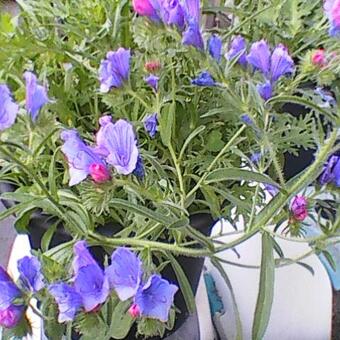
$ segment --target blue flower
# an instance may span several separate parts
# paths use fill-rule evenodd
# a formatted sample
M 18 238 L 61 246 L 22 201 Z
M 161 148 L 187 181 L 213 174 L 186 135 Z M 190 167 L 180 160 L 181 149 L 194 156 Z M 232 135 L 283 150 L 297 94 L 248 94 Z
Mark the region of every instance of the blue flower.
M 163 13 L 162 18 L 163 16 L 163 21 L 168 25 L 174 25 L 178 27 L 179 29 L 183 29 L 185 24 L 185 14 L 183 9 L 179 1 L 177 0 L 164 0 L 162 3 L 163 7 L 162 9 Z
M 245 39 L 241 36 L 235 36 L 231 42 L 230 47 L 230 48 L 227 54 L 226 55 L 227 60 L 231 60 L 237 57 L 238 57 L 238 63 L 243 66 L 247 66 L 246 48 L 246 44 Z
M 59 311 L 58 322 L 61 323 L 71 321 L 73 321 L 76 313 L 82 306 L 82 300 L 81 296 L 77 293 L 73 287 L 64 283 L 51 284 L 48 289 L 50 293 L 54 298 L 57 302 Z
M 0 129 L 1 131 L 6 129 L 12 126 L 14 123 L 19 110 L 19 106 L 13 101 L 9 88 L 4 84 L 0 84 Z
M 159 77 L 152 74 L 148 75 L 150 76 L 144 78 L 145 82 L 146 81 L 149 86 L 153 88 L 156 93 L 158 89 L 158 85 Z
M 184 0 L 184 6 L 187 19 L 188 20 L 192 19 L 198 23 L 200 22 L 200 0 Z
M 251 161 L 256 164 L 261 160 L 262 156 L 261 152 L 256 152 L 252 154 L 250 158 Z
M 26 82 L 26 110 L 30 115 L 33 121 L 36 121 L 39 111 L 43 106 L 49 102 L 49 98 L 48 97 L 46 88 L 43 86 L 38 84 L 36 75 L 32 72 L 26 71 L 24 74 L 24 78 Z
M 95 265 L 99 266 L 95 260 L 92 256 L 88 249 L 88 245 L 87 245 L 86 241 L 77 241 L 73 247 L 74 257 L 72 264 L 72 268 L 76 276 L 78 274 L 80 269 L 87 266 L 91 265 Z
M 222 52 L 222 41 L 220 37 L 218 35 L 214 34 L 209 38 L 208 42 L 208 46 L 209 54 L 218 62 L 222 61 L 221 60 Z
M 0 326 L 8 328 L 12 328 L 16 326 L 21 319 L 24 313 L 24 309 L 25 309 L 23 305 L 17 305 L 13 303 L 16 299 L 21 297 L 21 293 L 19 289 L 12 280 L 4 269 L 0 265 Z
M 202 36 L 200 29 L 199 24 L 196 20 L 192 19 L 190 19 L 187 25 L 187 29 L 183 32 L 182 41 L 183 45 L 193 46 L 194 47 L 200 50 L 204 50 L 204 44 Z
M 142 158 L 139 153 L 138 157 L 136 167 L 134 171 L 133 170 L 133 175 L 135 175 L 138 179 L 143 180 L 145 176 L 145 172 L 143 159 Z
M 104 162 L 96 151 L 85 144 L 79 136 L 76 130 L 64 130 L 61 134 L 61 138 L 64 142 L 64 143 L 61 149 L 68 161 L 70 180 L 69 185 L 72 186 L 77 184 L 84 180 L 89 174 L 97 182 L 103 182 L 110 179 L 110 175 Z M 100 165 L 99 171 L 95 165 Z M 97 174 L 100 170 L 100 176 Z
M 138 307 L 139 312 L 142 316 L 160 320 L 160 321 L 165 322 L 167 321 L 169 316 L 169 312 L 174 300 L 174 296 L 178 289 L 177 285 L 170 284 L 167 280 L 163 279 L 158 275 L 152 275 L 146 283 L 145 285 L 141 286 L 138 290 L 134 300 L 135 303 Z
M 264 186 L 265 190 L 272 196 L 275 196 L 279 191 L 280 190 L 276 187 L 270 184 L 265 183 Z
M 130 68 L 130 51 L 120 47 L 117 51 L 111 51 L 107 53 L 106 58 L 102 60 L 99 70 L 100 90 L 103 94 L 109 92 L 112 87 L 119 88 L 123 86 L 124 82 L 128 80 L 129 76 Z
M 251 117 L 247 114 L 242 114 L 240 118 L 241 118 L 242 122 L 250 126 L 253 126 L 254 124 L 254 122 Z
M 271 53 L 268 45 L 266 41 L 265 40 L 261 40 L 252 44 L 249 54 L 247 56 L 247 62 L 260 71 L 267 77 L 270 73 L 270 65 Z
M 109 283 L 107 277 L 104 273 L 102 269 L 96 264 L 88 265 L 80 268 L 76 276 L 75 275 L 74 286 L 75 290 L 81 297 L 82 304 L 86 312 L 92 311 L 100 305 L 105 302 L 109 294 L 110 290 Z
M 272 97 L 273 93 L 273 89 L 270 81 L 266 81 L 266 82 L 262 84 L 258 84 L 257 87 L 258 92 L 262 98 L 263 99 L 266 101 Z
M 274 50 L 271 57 L 271 79 L 274 83 L 275 82 L 282 76 L 292 74 L 294 70 L 294 62 L 288 53 L 287 49 L 284 45 L 280 44 L 274 49 Z
M 145 129 L 149 134 L 151 138 L 154 138 L 158 130 L 158 120 L 157 113 L 155 113 L 148 115 L 144 120 L 144 127 Z
M 103 155 L 106 155 L 106 160 L 109 164 L 113 165 L 119 174 L 127 175 L 132 173 L 136 167 L 139 153 L 135 134 L 132 125 L 125 120 L 121 119 L 114 124 L 110 121 L 101 119 L 100 121 L 101 127 L 97 134 L 96 138 L 97 144 Z
M 118 296 L 120 300 L 124 301 L 134 296 L 135 296 L 141 282 L 143 272 L 142 269 L 142 263 L 135 253 L 128 249 L 129 248 L 121 247 L 113 252 L 111 259 L 111 264 L 106 270 L 106 274 L 109 280 L 110 286 L 114 289 Z
M 19 280 L 26 289 L 36 293 L 44 287 L 44 280 L 43 276 L 41 272 L 41 265 L 37 258 L 33 256 L 32 257 L 26 256 L 18 261 L 18 265 L 17 263 L 19 274 L 20 272 Z
M 208 71 L 202 71 L 198 76 L 198 77 L 192 80 L 192 84 L 198 86 L 215 86 L 216 84 L 216 83 Z
M 335 186 L 340 187 L 340 156 L 334 155 L 332 155 L 324 166 L 323 171 L 320 177 L 319 178 L 321 185 L 323 185 L 331 183 L 335 184 Z

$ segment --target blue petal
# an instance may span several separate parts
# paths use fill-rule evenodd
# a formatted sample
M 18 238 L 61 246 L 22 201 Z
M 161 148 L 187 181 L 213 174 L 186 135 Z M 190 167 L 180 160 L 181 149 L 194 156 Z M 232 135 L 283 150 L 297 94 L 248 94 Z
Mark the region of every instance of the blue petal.
M 76 313 L 80 308 L 82 304 L 81 296 L 76 292 L 74 288 L 64 283 L 58 283 L 49 286 L 49 290 L 50 294 L 54 297 L 58 305 L 59 311 L 58 322 L 61 323 L 69 321 L 73 321 Z
M 275 49 L 271 57 L 271 80 L 274 82 L 278 80 L 281 76 L 292 74 L 294 70 L 294 62 L 288 53 L 288 51 L 286 47 L 285 47 L 281 44 L 279 44 Z
M 222 52 L 222 41 L 220 37 L 218 35 L 214 34 L 209 38 L 208 42 L 208 46 L 209 54 L 218 62 L 222 61 L 221 60 Z
M 9 88 L 4 84 L 0 84 L 0 129 L 1 131 L 10 127 L 14 124 L 17 115 L 19 110 L 19 106 L 13 101 Z
M 163 20 L 166 24 L 170 25 L 174 25 L 181 29 L 185 28 L 184 27 L 185 21 L 185 14 L 183 9 L 179 1 L 177 0 L 166 0 L 162 2 L 163 6 L 163 10 L 164 12 L 163 16 Z
M 8 308 L 16 298 L 20 297 L 21 295 L 20 291 L 13 281 L 4 269 L 0 266 L 0 310 L 3 310 Z
M 260 84 L 257 85 L 257 89 L 261 97 L 266 101 L 272 97 L 273 93 L 273 91 L 271 83 L 268 80 L 266 83 Z
M 45 87 L 38 84 L 37 81 L 37 77 L 31 72 L 28 71 L 24 73 L 24 78 L 26 82 L 26 109 L 30 114 L 33 121 L 36 121 L 39 111 L 43 106 L 49 102 L 48 96 L 47 95 L 47 91 Z
M 116 292 L 120 300 L 124 301 L 134 296 L 135 295 L 140 284 L 143 271 L 142 270 L 142 264 L 140 260 L 135 253 L 129 250 L 128 248 L 120 247 L 112 254 L 112 261 L 110 266 L 106 270 L 106 274 L 109 280 L 111 286 Z
M 259 70 L 266 76 L 268 76 L 270 71 L 270 59 L 271 55 L 269 47 L 266 41 L 265 40 L 261 40 L 252 44 L 249 54 L 247 56 L 247 62 L 253 66 L 254 68 Z
M 31 257 L 26 256 L 18 261 L 18 270 L 20 274 L 19 280 L 20 280 L 25 288 L 33 292 L 37 292 L 44 287 L 44 280 L 43 276 L 41 272 L 41 265 L 37 258 L 33 256 Z
M 72 265 L 75 275 L 77 275 L 80 269 L 89 265 L 95 265 L 99 267 L 99 266 L 95 260 L 92 256 L 87 247 L 88 247 L 86 241 L 80 241 L 76 242 L 73 248 L 74 254 L 74 259 Z
M 246 66 L 247 64 L 246 49 L 246 44 L 245 39 L 241 36 L 235 36 L 231 42 L 229 51 L 226 55 L 227 59 L 230 60 L 235 59 L 233 58 L 238 57 L 238 63 L 242 65 L 242 66 Z
M 204 44 L 198 21 L 192 20 L 190 20 L 186 29 L 183 33 L 182 40 L 183 45 L 193 46 L 194 47 L 200 50 L 204 50 Z
M 150 87 L 152 87 L 156 92 L 158 89 L 158 85 L 159 77 L 151 74 L 149 76 L 144 78 L 144 79 Z
M 153 113 L 153 114 L 146 116 L 146 118 L 144 120 L 144 127 L 145 129 L 149 134 L 151 138 L 154 138 L 158 130 L 158 120 L 157 113 Z
M 174 300 L 174 296 L 178 289 L 176 285 L 171 284 L 166 280 L 157 275 L 152 275 L 149 279 L 147 283 L 137 291 L 135 298 L 135 302 L 139 308 L 141 315 L 147 317 L 157 319 L 161 321 L 166 322 L 169 316 L 169 312 Z
M 216 83 L 212 77 L 209 72 L 206 71 L 199 73 L 198 77 L 192 80 L 192 84 L 198 86 L 215 86 L 216 84 Z
M 86 312 L 92 311 L 101 304 L 105 302 L 109 294 L 110 289 L 108 279 L 101 268 L 97 264 L 93 264 L 80 268 L 75 278 L 74 283 L 74 287 L 76 291 L 81 297 L 84 308 Z

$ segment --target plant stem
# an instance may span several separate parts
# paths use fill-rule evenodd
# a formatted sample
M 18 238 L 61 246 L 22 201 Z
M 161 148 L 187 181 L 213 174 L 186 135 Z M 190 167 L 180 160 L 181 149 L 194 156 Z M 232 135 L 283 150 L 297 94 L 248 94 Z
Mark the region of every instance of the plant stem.
M 234 135 L 229 141 L 222 149 L 214 159 L 208 167 L 206 171 L 199 180 L 196 184 L 194 188 L 187 194 L 187 198 L 193 195 L 200 187 L 202 183 L 206 178 L 209 174 L 209 173 L 213 168 L 217 162 L 221 157 L 229 148 L 240 135 L 246 128 L 246 125 L 243 125 Z
M 127 89 L 127 93 L 129 94 L 140 101 L 143 106 L 149 111 L 151 111 L 150 106 L 135 92 L 131 89 Z
M 248 233 L 237 239 L 216 249 L 216 253 L 232 248 L 248 239 L 258 232 L 261 228 L 265 228 L 268 223 L 276 214 L 280 209 L 290 198 L 292 196 L 300 191 L 313 181 L 319 173 L 323 164 L 325 163 L 336 140 L 337 134 L 337 129 L 334 129 L 330 137 L 320 149 L 315 161 L 308 169 L 305 173 L 291 184 L 288 185 L 287 192 L 283 193 L 283 192 L 278 193 L 260 213 L 256 216 L 254 227 Z

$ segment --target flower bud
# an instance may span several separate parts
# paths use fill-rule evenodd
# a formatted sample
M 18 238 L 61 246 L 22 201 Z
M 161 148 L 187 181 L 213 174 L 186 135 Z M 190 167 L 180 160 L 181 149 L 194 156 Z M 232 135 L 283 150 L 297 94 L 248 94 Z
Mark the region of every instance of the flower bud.
M 130 315 L 134 318 L 137 318 L 140 314 L 140 310 L 137 304 L 133 304 L 129 309 L 128 311 Z
M 91 164 L 89 168 L 90 174 L 94 181 L 98 183 L 102 183 L 108 181 L 110 178 L 110 174 L 107 168 L 102 164 Z
M 5 309 L 0 311 L 0 326 L 1 326 L 5 328 L 13 328 L 18 324 L 21 319 L 23 315 L 24 307 L 15 305 L 10 305 L 9 307 Z
M 145 70 L 151 73 L 154 73 L 160 70 L 161 66 L 160 62 L 156 60 L 152 61 L 149 61 L 144 64 L 144 68 L 147 69 Z
M 308 209 L 307 211 L 308 202 L 306 197 L 297 195 L 298 196 L 295 196 L 292 203 L 291 208 L 292 217 L 297 221 L 303 221 L 308 215 Z
M 313 65 L 321 67 L 326 65 L 327 61 L 326 60 L 325 52 L 323 49 L 319 49 L 314 51 L 311 57 L 311 60 Z

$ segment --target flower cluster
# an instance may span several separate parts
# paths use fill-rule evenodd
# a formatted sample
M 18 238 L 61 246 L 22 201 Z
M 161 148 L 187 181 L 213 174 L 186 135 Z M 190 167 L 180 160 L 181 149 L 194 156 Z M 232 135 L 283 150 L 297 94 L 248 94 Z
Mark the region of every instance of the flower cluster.
M 155 319 L 166 322 L 178 287 L 161 278 L 159 275 L 153 274 L 145 281 L 141 261 L 133 252 L 126 248 L 122 247 L 113 252 L 111 259 L 111 264 L 103 270 L 94 259 L 87 248 L 86 241 L 78 241 L 74 247 L 74 252 L 75 256 L 72 265 L 74 275 L 71 284 L 61 282 L 50 285 L 48 289 L 51 294 L 55 299 L 59 308 L 58 322 L 73 321 L 77 312 L 82 309 L 86 312 L 92 312 L 97 310 L 107 299 L 113 290 L 116 294 L 122 302 L 132 298 L 133 299 L 129 312 L 134 317 L 140 316 Z
M 25 296 L 40 291 L 44 286 L 43 276 L 42 276 L 40 263 L 36 257 L 25 257 L 18 261 L 17 267 L 20 274 L 18 284 L 16 285 L 6 271 L 0 266 L 0 326 L 7 328 L 13 328 L 21 321 L 27 307 L 27 303 L 25 301 Z

